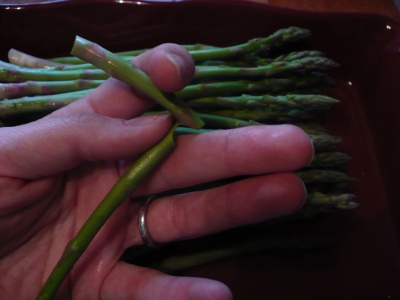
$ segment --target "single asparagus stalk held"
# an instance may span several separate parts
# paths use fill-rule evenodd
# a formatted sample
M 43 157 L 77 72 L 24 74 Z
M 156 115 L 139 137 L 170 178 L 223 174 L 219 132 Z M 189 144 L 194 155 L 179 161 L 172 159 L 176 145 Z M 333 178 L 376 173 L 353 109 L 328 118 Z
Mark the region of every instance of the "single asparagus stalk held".
M 83 60 L 91 63 L 106 72 L 111 76 L 124 82 L 136 88 L 157 102 L 174 115 L 182 124 L 196 129 L 201 128 L 204 124 L 201 119 L 197 116 L 187 104 L 171 94 L 168 95 L 160 91 L 153 83 L 146 73 L 138 69 L 128 62 L 124 60 L 119 56 L 103 48 L 99 45 L 77 36 L 71 52 L 71 54 L 75 55 Z
M 89 218 L 76 235 L 67 245 L 62 256 L 45 283 L 37 299 L 52 299 L 66 276 L 89 245 L 92 240 L 111 215 L 132 193 L 140 183 L 146 177 L 172 152 L 175 147 L 173 136 L 174 131 L 178 125 L 174 125 L 167 135 L 158 143 L 141 156 L 135 163 L 117 182 Z

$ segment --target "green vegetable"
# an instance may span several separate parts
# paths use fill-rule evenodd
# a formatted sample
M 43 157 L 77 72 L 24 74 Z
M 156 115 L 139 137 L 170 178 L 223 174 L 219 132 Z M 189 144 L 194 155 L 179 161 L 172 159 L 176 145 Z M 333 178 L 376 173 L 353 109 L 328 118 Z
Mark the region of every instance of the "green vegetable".
M 332 68 L 337 67 L 337 63 L 330 59 L 325 57 L 307 57 L 289 61 L 274 61 L 268 64 L 256 66 L 257 67 L 237 67 L 215 66 L 197 66 L 194 80 L 198 81 L 201 80 L 229 79 L 246 78 L 253 78 L 279 76 L 297 74 L 312 71 L 327 71 Z
M 64 81 L 68 80 L 85 79 L 93 79 L 91 80 L 99 79 L 104 80 L 110 76 L 102 71 L 97 69 L 79 70 L 64 70 L 33 68 L 10 68 L 2 67 L 0 70 L 0 81 L 7 82 L 21 82 L 30 80 L 41 81 L 53 81 L 60 80 Z
M 92 89 L 99 86 L 103 81 L 99 80 L 95 80 L 77 79 L 78 80 L 56 81 L 28 81 L 16 83 L 0 83 L 0 99 L 7 99 L 20 98 L 26 96 L 30 96 L 47 95 L 67 93 L 72 92 L 84 90 Z
M 269 78 L 258 80 L 244 80 L 226 81 L 194 84 L 186 87 L 176 93 L 178 97 L 184 100 L 213 96 L 228 96 L 244 94 L 276 93 L 295 93 L 302 90 L 306 92 L 308 88 L 315 87 L 319 88 L 323 86 L 332 86 L 334 83 L 331 78 L 321 73 L 313 73 L 302 76 L 297 76 L 281 78 Z
M 175 143 L 173 137 L 173 133 L 177 125 L 176 123 L 165 137 L 140 157 L 133 165 L 117 182 L 91 215 L 73 239 L 67 245 L 62 256 L 48 278 L 41 290 L 37 299 L 43 300 L 46 299 L 52 299 L 65 278 L 98 232 L 112 214 L 132 193 L 141 182 L 145 178 L 172 152 L 175 147 Z
M 65 106 L 76 100 L 85 96 L 93 89 L 88 89 L 86 90 L 77 91 L 73 92 L 49 95 L 31 96 L 27 96 L 20 98 L 8 100 L 0 101 L 0 118 L 5 120 L 6 119 L 16 118 L 21 115 L 32 113 L 48 113 L 55 110 Z
M 269 108 L 274 109 L 274 108 L 303 109 L 311 108 L 316 109 L 320 108 L 324 109 L 340 102 L 338 100 L 325 95 L 311 94 L 298 94 L 276 95 L 276 96 L 268 94 L 260 95 L 251 95 L 243 94 L 239 96 L 231 96 L 224 97 L 220 96 L 199 98 L 187 101 L 188 104 L 193 108 L 200 109 L 204 108 L 211 109 L 225 108 L 238 109 L 247 108 L 258 109 Z
M 255 38 L 243 44 L 228 47 L 193 51 L 189 51 L 195 62 L 207 60 L 227 59 L 242 56 L 249 53 L 268 52 L 275 48 L 278 48 L 286 44 L 296 42 L 310 37 L 311 35 L 310 31 L 306 29 L 298 27 L 290 27 L 288 28 L 280 29 L 269 36 L 264 38 Z

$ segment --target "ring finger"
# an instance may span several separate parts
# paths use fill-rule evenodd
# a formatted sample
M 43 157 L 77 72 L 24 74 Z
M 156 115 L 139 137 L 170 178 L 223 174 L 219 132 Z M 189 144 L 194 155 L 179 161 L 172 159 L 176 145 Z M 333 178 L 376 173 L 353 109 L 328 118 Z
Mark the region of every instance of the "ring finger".
M 159 198 L 155 200 L 148 206 L 146 214 L 146 225 L 148 233 L 155 242 L 162 243 L 193 238 L 248 224 L 255 223 L 292 213 L 301 207 L 305 200 L 306 192 L 301 179 L 291 173 L 279 173 L 248 178 L 226 185 L 207 190 Z M 137 224 L 137 216 L 132 221 L 131 228 L 137 228 L 127 237 L 126 246 L 142 243 Z M 137 214 L 137 206 L 133 206 L 133 214 Z

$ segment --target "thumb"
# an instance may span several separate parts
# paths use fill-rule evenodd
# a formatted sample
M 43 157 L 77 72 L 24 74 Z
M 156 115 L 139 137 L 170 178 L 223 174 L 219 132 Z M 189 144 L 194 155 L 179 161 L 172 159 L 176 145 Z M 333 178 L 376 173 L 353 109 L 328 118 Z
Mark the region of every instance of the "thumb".
M 110 160 L 116 160 L 125 158 L 136 157 L 160 140 L 167 132 L 171 125 L 171 119 L 169 115 L 152 115 L 135 118 L 130 120 L 116 119 L 89 113 L 83 113 L 64 116 L 47 117 L 28 124 L 14 127 L 6 127 L 0 128 L 0 166 L 1 164 L 0 176 L 6 176 L 27 179 L 36 179 L 52 175 L 75 167 L 83 161 Z

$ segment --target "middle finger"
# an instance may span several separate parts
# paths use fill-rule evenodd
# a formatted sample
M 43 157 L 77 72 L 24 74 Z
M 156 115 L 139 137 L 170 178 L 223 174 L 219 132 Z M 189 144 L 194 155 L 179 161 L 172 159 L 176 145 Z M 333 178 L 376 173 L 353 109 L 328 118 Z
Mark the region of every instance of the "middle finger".
M 173 189 L 181 188 L 236 176 L 247 175 L 253 175 L 296 170 L 308 164 L 313 156 L 313 146 L 307 134 L 298 127 L 291 125 L 275 125 L 273 126 L 254 126 L 230 130 L 225 130 L 197 135 L 181 136 L 177 138 L 177 147 L 172 153 L 161 165 L 154 174 L 147 178 L 134 194 L 138 195 L 158 193 Z

